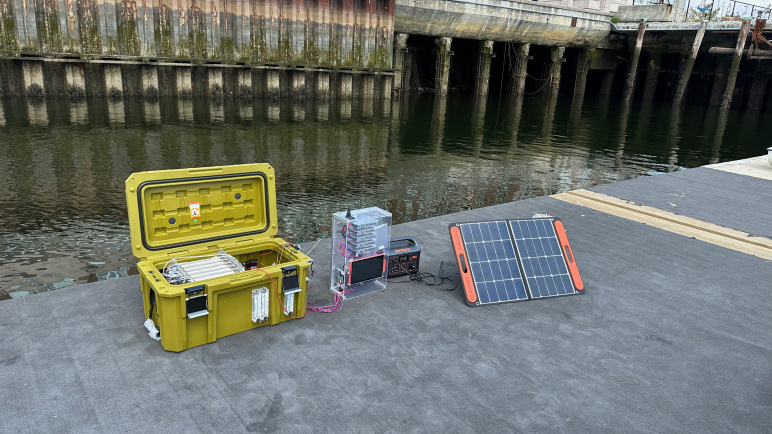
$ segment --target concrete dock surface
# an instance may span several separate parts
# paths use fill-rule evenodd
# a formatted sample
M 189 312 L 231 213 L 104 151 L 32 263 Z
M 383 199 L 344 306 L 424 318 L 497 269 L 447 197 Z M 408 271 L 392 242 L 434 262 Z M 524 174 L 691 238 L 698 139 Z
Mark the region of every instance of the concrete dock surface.
M 0 416 L 4 432 L 409 432 L 769 432 L 772 428 L 772 258 L 772 197 L 772 179 L 736 173 L 741 163 L 726 171 L 719 166 L 693 169 L 590 188 L 589 192 L 532 199 L 397 225 L 392 236 L 414 236 L 422 246 L 421 271 L 437 273 L 442 261 L 448 274 L 456 271 L 447 225 L 453 222 L 525 218 L 543 212 L 563 219 L 586 289 L 584 295 L 470 308 L 463 302 L 461 289 L 446 291 L 397 278 L 384 291 L 347 301 L 341 311 L 329 314 L 310 312 L 306 318 L 234 335 L 179 353 L 167 352 L 145 332 L 138 275 L 0 302 Z M 322 241 L 311 253 L 317 271 L 309 287 L 310 302 L 329 303 L 329 245 Z M 636 214 L 635 207 L 646 207 L 644 223 L 623 216 Z M 629 204 L 626 215 L 609 213 L 621 200 Z M 717 226 L 732 231 L 725 246 Z M 706 232 L 706 238 L 681 234 L 681 230 Z M 574 200 L 600 204 L 597 208 L 577 205 Z

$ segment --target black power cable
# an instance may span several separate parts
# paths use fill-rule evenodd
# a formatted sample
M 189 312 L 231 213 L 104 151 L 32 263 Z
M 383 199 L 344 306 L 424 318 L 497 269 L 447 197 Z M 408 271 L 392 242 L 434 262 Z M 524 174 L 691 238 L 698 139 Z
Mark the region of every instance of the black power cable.
M 416 272 L 408 274 L 409 280 L 398 280 L 400 281 L 391 280 L 387 281 L 390 283 L 407 283 L 411 281 L 434 287 L 434 288 L 449 291 L 454 291 L 457 287 L 457 282 L 450 278 L 461 273 L 459 272 L 449 275 L 443 276 L 444 261 L 442 261 L 437 275 L 427 272 Z M 446 280 L 453 283 L 453 287 L 442 287 Z

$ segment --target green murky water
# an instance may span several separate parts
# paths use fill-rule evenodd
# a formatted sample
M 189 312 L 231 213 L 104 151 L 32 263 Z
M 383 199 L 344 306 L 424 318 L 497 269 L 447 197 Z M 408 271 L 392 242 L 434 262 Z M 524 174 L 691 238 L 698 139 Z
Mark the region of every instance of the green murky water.
M 134 171 L 259 162 L 268 162 L 276 168 L 280 236 L 298 242 L 329 236 L 331 213 L 348 207 L 379 206 L 392 212 L 397 223 L 605 183 L 764 154 L 765 146 L 756 139 L 771 136 L 772 126 L 755 114 L 730 112 L 725 118 L 698 106 L 673 112 L 669 106 L 635 105 L 626 110 L 620 102 L 588 99 L 580 106 L 567 99 L 528 98 L 518 101 L 491 99 L 484 106 L 467 97 L 452 97 L 438 105 L 431 96 L 416 96 L 398 101 L 281 103 L 163 99 L 155 104 L 138 99 L 115 102 L 100 99 L 76 103 L 51 99 L 34 104 L 22 99 L 4 99 L 0 108 L 0 300 L 84 282 L 131 274 L 135 260 L 131 255 L 123 182 Z

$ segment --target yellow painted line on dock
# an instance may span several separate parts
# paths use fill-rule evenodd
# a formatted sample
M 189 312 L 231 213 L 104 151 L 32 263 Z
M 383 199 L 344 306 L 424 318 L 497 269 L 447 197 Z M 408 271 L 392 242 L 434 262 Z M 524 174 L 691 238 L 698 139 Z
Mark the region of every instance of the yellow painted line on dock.
M 753 236 L 747 233 L 706 222 L 696 219 L 675 214 L 655 208 L 635 204 L 621 199 L 581 189 L 553 195 L 553 198 L 592 209 L 678 234 L 765 259 L 772 260 L 772 240 L 764 237 Z

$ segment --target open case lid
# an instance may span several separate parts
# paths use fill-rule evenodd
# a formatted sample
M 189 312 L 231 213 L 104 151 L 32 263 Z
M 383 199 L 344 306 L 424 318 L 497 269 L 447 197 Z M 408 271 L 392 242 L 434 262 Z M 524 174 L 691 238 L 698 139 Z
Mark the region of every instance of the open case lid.
M 133 255 L 141 260 L 179 251 L 234 243 L 241 240 L 267 238 L 277 235 L 277 220 L 274 170 L 270 165 L 265 163 L 214 167 L 141 172 L 133 173 L 126 181 L 126 194 Z

